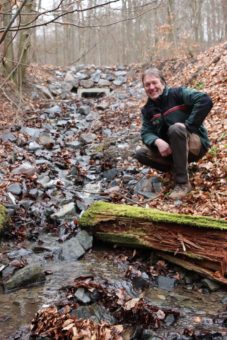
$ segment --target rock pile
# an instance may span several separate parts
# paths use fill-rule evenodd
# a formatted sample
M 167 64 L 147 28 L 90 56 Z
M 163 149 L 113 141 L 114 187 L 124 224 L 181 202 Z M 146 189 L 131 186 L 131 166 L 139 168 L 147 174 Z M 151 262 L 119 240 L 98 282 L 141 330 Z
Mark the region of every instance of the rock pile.
M 93 65 L 87 66 L 81 65 L 77 67 L 73 66 L 69 68 L 71 69 L 61 71 L 57 70 L 53 71 L 53 78 L 48 80 L 49 84 L 47 86 L 35 85 L 36 90 L 33 94 L 33 98 L 39 98 L 39 93 L 38 95 L 37 90 L 42 92 L 42 94 L 49 98 L 53 99 L 53 97 L 60 97 L 64 99 L 71 97 L 76 97 L 77 94 L 81 95 L 81 91 L 87 89 L 96 89 L 102 96 L 103 92 L 99 91 L 103 88 L 106 93 L 114 91 L 126 86 L 132 79 L 136 80 L 138 75 L 136 71 L 129 68 L 125 66 L 111 67 L 102 67 L 98 68 Z M 88 91 L 84 91 L 85 94 Z

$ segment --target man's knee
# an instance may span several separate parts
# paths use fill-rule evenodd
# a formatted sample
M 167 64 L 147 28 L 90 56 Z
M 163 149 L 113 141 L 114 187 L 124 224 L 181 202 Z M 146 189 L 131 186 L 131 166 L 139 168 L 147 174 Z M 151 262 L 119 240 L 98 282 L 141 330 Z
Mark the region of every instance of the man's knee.
M 176 123 L 172 125 L 171 125 L 168 130 L 169 137 L 170 136 L 175 135 L 179 135 L 187 137 L 187 131 L 186 126 L 182 123 Z
M 147 159 L 148 155 L 148 150 L 144 148 L 141 148 L 137 150 L 134 154 L 134 158 L 138 160 L 139 162 L 143 162 L 143 161 L 146 156 Z

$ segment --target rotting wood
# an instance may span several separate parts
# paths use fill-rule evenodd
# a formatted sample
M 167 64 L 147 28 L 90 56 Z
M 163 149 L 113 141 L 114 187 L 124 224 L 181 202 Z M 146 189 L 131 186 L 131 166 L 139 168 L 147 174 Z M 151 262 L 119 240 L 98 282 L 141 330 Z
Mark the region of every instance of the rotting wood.
M 81 228 L 91 231 L 99 240 L 132 247 L 138 247 L 151 248 L 162 252 L 169 261 L 176 263 L 187 269 L 192 270 L 219 282 L 227 284 L 227 221 L 201 216 L 191 216 L 180 214 L 169 213 L 153 209 L 149 209 L 132 206 L 115 204 L 103 202 L 96 202 L 81 216 L 80 223 Z
M 6 208 L 2 205 L 0 203 L 0 235 L 2 231 L 6 224 L 9 219 L 9 216 L 8 216 Z

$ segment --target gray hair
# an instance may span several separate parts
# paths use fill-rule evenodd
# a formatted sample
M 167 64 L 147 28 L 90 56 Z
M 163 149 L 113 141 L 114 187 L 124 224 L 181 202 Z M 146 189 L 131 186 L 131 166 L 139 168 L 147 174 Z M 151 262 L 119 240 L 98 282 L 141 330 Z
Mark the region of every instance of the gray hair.
M 153 76 L 160 79 L 163 85 L 166 85 L 166 82 L 164 77 L 162 73 L 158 68 L 152 67 L 150 68 L 149 68 L 143 71 L 142 76 L 142 81 L 144 84 L 144 77 L 148 75 Z

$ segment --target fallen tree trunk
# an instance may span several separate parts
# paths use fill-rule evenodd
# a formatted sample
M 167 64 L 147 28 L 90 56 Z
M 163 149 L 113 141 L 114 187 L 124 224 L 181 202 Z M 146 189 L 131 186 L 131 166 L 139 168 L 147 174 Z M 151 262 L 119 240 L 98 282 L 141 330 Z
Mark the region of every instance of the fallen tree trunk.
M 0 234 L 2 233 L 3 229 L 4 228 L 6 224 L 9 219 L 9 216 L 8 216 L 6 208 L 2 205 L 0 203 Z
M 189 270 L 195 271 L 221 283 L 227 284 L 227 221 L 201 216 L 193 216 L 163 212 L 155 209 L 148 209 L 139 207 L 101 202 L 95 202 L 82 216 L 79 222 L 81 227 L 93 233 L 96 238 L 105 241 L 126 246 L 150 248 L 157 250 L 159 255 L 171 262 L 173 262 Z

